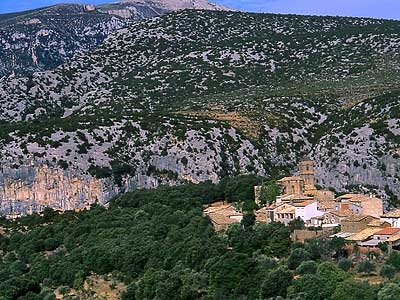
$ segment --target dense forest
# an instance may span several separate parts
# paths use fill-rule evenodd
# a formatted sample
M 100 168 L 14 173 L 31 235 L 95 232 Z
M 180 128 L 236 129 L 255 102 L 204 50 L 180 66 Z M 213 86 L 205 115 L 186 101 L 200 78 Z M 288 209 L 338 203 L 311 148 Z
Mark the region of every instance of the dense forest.
M 242 176 L 223 180 L 218 184 L 205 183 L 197 185 L 189 184 L 177 187 L 163 187 L 153 190 L 139 190 L 113 199 L 108 208 L 95 205 L 88 211 L 59 213 L 47 208 L 42 216 L 34 215 L 14 221 L 1 220 L 3 233 L 0 237 L 1 260 L 0 269 L 0 299 L 39 300 L 56 299 L 56 295 L 65 294 L 64 299 L 99 299 L 82 294 L 69 295 L 68 290 L 82 290 L 87 279 L 94 274 L 107 276 L 124 285 L 121 296 L 122 300 L 210 299 L 297 299 L 305 300 L 376 299 L 381 300 L 400 299 L 400 281 L 395 277 L 400 268 L 400 255 L 395 253 L 386 259 L 372 256 L 355 262 L 342 251 L 344 239 L 312 239 L 303 244 L 291 243 L 290 228 L 279 223 L 265 224 L 255 224 L 252 214 L 253 185 L 261 183 L 263 178 L 251 176 Z M 213 201 L 227 199 L 248 210 L 241 224 L 233 224 L 225 234 L 217 235 L 208 219 L 202 216 L 202 206 Z M 374 284 L 367 283 L 369 274 L 380 273 L 381 282 Z

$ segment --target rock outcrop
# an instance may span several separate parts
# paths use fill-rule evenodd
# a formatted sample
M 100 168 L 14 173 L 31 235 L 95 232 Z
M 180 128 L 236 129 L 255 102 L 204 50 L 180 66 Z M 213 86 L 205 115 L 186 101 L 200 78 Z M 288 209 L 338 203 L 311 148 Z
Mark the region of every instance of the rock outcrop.
M 17 169 L 7 168 L 3 168 L 0 173 L 0 210 L 2 214 L 10 215 L 37 212 L 48 206 L 61 211 L 68 210 L 81 209 L 89 206 L 94 203 L 106 204 L 109 199 L 117 194 L 118 190 L 111 180 L 97 179 L 90 176 L 76 175 L 69 171 L 51 168 L 45 165 L 39 167 L 27 166 L 22 166 Z

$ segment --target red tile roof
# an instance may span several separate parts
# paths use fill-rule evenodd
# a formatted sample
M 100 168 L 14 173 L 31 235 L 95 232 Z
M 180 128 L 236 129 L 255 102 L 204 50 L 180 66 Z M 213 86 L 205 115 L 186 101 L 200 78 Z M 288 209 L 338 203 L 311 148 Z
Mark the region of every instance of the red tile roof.
M 377 235 L 392 235 L 398 233 L 400 230 L 400 228 L 388 227 L 389 228 L 385 228 L 375 233 Z

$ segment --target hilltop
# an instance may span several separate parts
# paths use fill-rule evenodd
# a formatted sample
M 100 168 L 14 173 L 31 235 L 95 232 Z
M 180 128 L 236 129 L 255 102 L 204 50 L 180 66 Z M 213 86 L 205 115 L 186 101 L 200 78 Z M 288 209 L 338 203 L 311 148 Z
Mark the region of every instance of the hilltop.
M 228 10 L 228 8 L 210 3 L 205 0 L 186 0 L 182 1 L 170 0 L 127 0 L 99 5 L 61 4 L 28 11 L 0 15 L 0 77 L 9 76 L 31 75 L 35 72 L 53 69 L 78 53 L 90 50 L 102 43 L 107 36 L 120 29 L 125 28 L 136 22 L 155 17 L 161 16 L 168 12 L 185 9 L 224 10 Z
M 114 194 L 142 187 L 154 187 L 160 184 L 179 184 L 185 182 L 217 181 L 226 176 L 251 173 L 276 176 L 280 171 L 290 169 L 303 155 L 310 155 L 316 163 L 316 176 L 321 180 L 319 184 L 341 190 L 363 190 L 383 195 L 394 203 L 399 195 L 399 164 L 400 107 L 398 83 L 400 78 L 400 22 L 357 18 L 292 16 L 213 11 L 194 11 L 186 10 L 167 14 L 161 17 L 134 24 L 111 35 L 97 48 L 77 55 L 71 60 L 51 71 L 36 73 L 29 77 L 0 80 L 2 135 L 1 160 L 3 171 L 3 186 L 14 184 L 24 188 L 14 199 L 5 193 L 1 194 L 3 211 L 24 211 L 30 206 L 37 209 L 46 204 L 40 200 L 20 201 L 39 191 L 47 193 L 53 207 L 64 209 L 84 206 L 94 193 L 98 201 L 105 204 Z M 48 165 L 53 170 L 46 182 L 40 181 L 41 165 Z M 65 192 L 76 181 L 71 196 Z

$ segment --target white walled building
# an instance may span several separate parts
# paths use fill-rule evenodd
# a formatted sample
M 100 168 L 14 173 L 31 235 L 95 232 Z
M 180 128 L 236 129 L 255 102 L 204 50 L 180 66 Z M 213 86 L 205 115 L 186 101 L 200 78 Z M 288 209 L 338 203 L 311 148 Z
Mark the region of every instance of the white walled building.
M 316 201 L 310 200 L 292 204 L 295 208 L 295 214 L 296 218 L 301 218 L 305 223 L 309 222 L 312 218 L 317 217 L 323 216 L 324 212 L 318 210 L 318 202 Z
M 381 221 L 387 222 L 393 227 L 400 227 L 400 209 L 395 209 L 385 214 L 380 217 Z

